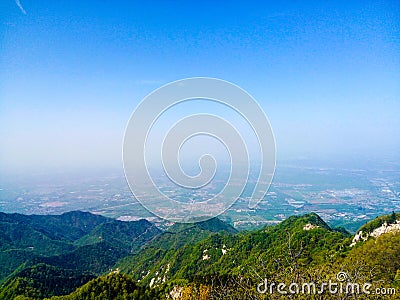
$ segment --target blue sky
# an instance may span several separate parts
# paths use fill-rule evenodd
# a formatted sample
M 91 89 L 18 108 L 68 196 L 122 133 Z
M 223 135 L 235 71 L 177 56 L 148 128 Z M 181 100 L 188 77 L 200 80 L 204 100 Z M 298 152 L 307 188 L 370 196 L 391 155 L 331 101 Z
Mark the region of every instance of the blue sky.
M 275 132 L 278 158 L 321 157 L 385 156 L 395 157 L 400 144 L 400 9 L 397 1 L 275 1 L 215 3 L 215 1 L 162 1 L 158 2 L 114 1 L 61 1 L 5 0 L 0 3 L 0 165 L 4 168 L 119 166 L 121 162 L 121 143 L 125 126 L 133 109 L 146 94 L 168 82 L 188 77 L 203 76 L 220 78 L 237 84 L 253 95 L 264 109 Z

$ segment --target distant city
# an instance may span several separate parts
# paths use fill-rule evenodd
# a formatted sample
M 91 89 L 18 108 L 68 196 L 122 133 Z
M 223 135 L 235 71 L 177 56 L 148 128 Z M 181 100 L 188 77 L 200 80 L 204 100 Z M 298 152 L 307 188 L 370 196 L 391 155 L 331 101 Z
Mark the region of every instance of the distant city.
M 293 215 L 315 212 L 333 226 L 342 226 L 351 231 L 355 230 L 362 224 L 376 216 L 400 210 L 400 168 L 399 164 L 389 162 L 379 165 L 372 163 L 364 168 L 347 168 L 345 163 L 331 166 L 317 167 L 308 162 L 294 161 L 294 162 L 278 164 L 273 182 L 263 201 L 254 209 L 248 208 L 251 187 L 258 176 L 250 176 L 248 187 L 234 205 L 219 217 L 231 223 L 238 230 L 255 228 L 268 224 L 275 224 Z M 122 170 L 118 171 L 109 171 L 95 172 L 91 175 L 87 174 L 60 174 L 49 177 L 39 174 L 9 177 L 3 179 L 0 188 L 0 211 L 11 213 L 16 212 L 26 214 L 57 214 L 74 210 L 80 210 L 128 221 L 146 218 L 162 227 L 169 224 L 146 210 L 133 196 L 125 180 Z M 163 192 L 172 198 L 182 201 L 189 199 L 193 201 L 204 201 L 215 195 L 224 183 L 216 178 L 214 183 L 194 192 L 182 190 L 175 187 L 164 177 L 159 180 L 164 180 L 162 187 Z

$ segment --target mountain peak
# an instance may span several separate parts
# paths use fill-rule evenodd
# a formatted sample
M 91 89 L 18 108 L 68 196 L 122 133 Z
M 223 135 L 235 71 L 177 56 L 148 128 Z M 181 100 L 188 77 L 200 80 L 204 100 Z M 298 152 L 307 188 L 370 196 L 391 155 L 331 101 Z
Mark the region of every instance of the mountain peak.
M 175 233 L 187 230 L 194 228 L 196 228 L 202 231 L 206 231 L 216 233 L 221 232 L 232 233 L 236 233 L 237 231 L 234 227 L 216 217 L 208 220 L 203 221 L 195 223 L 176 223 L 168 228 L 167 232 L 174 233 Z
M 370 237 L 376 238 L 386 233 L 391 232 L 400 232 L 400 213 L 393 212 L 390 214 L 377 217 L 373 220 L 365 224 L 358 230 L 353 239 L 351 246 L 356 245 L 360 241 L 366 241 Z
M 277 224 L 278 227 L 286 230 L 293 229 L 297 229 L 308 230 L 317 228 L 321 228 L 326 230 L 328 231 L 332 231 L 332 230 L 328 224 L 317 214 L 313 212 L 304 215 L 298 216 L 291 216 L 278 225 Z

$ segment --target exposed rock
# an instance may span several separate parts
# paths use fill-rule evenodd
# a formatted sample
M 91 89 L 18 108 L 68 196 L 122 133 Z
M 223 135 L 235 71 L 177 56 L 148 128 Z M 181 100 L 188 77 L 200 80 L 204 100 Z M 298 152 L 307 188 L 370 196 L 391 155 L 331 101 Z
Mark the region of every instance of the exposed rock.
M 152 278 L 149 285 L 150 287 L 151 288 L 154 284 L 155 278 Z
M 171 292 L 170 290 L 170 295 L 173 300 L 177 300 L 181 298 L 182 296 L 182 292 L 183 288 L 178 286 L 174 286 L 173 290 Z
M 226 245 L 224 244 L 221 250 L 222 251 L 222 255 L 225 255 L 227 252 Z
M 358 243 L 356 242 L 362 241 L 360 240 L 365 241 L 371 236 L 376 238 L 383 234 L 390 232 L 400 232 L 400 220 L 398 220 L 394 223 L 389 225 L 385 221 L 381 226 L 376 228 L 370 233 L 362 234 L 364 233 L 360 230 L 354 237 L 351 244 L 350 243 L 350 247 L 352 247 Z
M 211 257 L 207 254 L 203 255 L 202 259 L 205 260 L 209 260 L 210 258 Z
M 306 231 L 310 230 L 321 227 L 319 226 L 317 226 L 310 223 L 306 224 L 303 228 L 303 230 L 307 230 Z

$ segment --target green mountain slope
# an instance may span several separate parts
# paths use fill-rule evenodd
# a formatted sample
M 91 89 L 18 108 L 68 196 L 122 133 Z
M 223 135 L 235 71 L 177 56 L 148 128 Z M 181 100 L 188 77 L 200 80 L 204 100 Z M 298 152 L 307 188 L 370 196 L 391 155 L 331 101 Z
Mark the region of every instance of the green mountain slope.
M 137 250 L 147 242 L 151 240 L 161 232 L 157 227 L 145 220 L 141 220 L 133 222 L 124 222 L 115 220 L 111 220 L 94 228 L 92 232 L 76 241 L 75 244 L 79 245 L 75 250 L 61 255 L 37 258 L 34 263 L 44 263 L 61 268 L 71 269 L 84 271 L 88 270 L 98 275 L 109 270 L 120 258 L 124 257 Z
M 162 234 L 153 224 L 143 220 L 129 223 L 110 220 L 93 227 L 89 233 L 73 241 L 74 250 L 58 255 L 29 258 L 17 267 L 0 290 L 0 299 L 23 299 L 27 296 L 34 300 L 69 293 L 80 285 L 85 284 L 67 296 L 51 298 L 56 299 L 165 299 L 166 295 L 172 293 L 180 299 L 266 299 L 280 299 L 280 295 L 262 295 L 255 288 L 265 277 L 269 282 L 298 283 L 313 281 L 318 284 L 330 280 L 337 280 L 337 273 L 345 273 L 345 282 L 370 282 L 374 288 L 400 288 L 400 231 L 392 231 L 361 240 L 352 247 L 353 237 L 343 230 L 330 228 L 316 213 L 302 216 L 293 216 L 277 225 L 248 232 L 237 232 L 229 225 L 217 219 L 194 224 L 175 224 Z M 366 232 L 370 232 L 384 224 L 398 224 L 399 213 L 386 216 L 381 216 L 361 227 Z M 296 295 L 295 299 L 337 299 L 338 295 L 331 295 L 325 291 L 320 295 Z M 120 270 L 87 282 L 95 275 L 107 273 L 116 268 Z M 381 299 L 376 295 L 363 295 L 359 299 Z M 390 295 L 386 299 L 397 299 Z M 9 257 L 13 250 L 8 250 Z M 19 262 L 26 257 L 22 255 Z
M 13 299 L 19 295 L 23 295 L 33 299 L 41 299 L 55 295 L 59 295 L 68 294 L 72 292 L 77 288 L 95 277 L 89 273 L 83 273 L 72 270 L 61 269 L 43 264 L 39 264 L 32 267 L 26 268 L 18 272 L 5 284 L 5 288 L 0 291 L 0 299 Z
M 398 220 L 400 220 L 400 213 L 397 213 L 393 212 L 390 214 L 376 217 L 375 219 L 371 221 L 360 227 L 361 228 L 357 231 L 362 231 L 365 233 L 369 233 L 373 232 L 373 230 L 381 226 L 385 223 L 388 225 L 394 224 Z
M 337 251 L 330 248 L 344 249 L 347 241 L 347 235 L 333 230 L 316 214 L 310 214 L 302 217 L 292 217 L 274 227 L 268 227 L 248 233 L 233 234 L 233 228 L 219 220 L 197 226 L 179 225 L 175 226 L 149 243 L 137 254 L 123 258 L 115 266 L 122 271 L 130 274 L 135 279 L 153 286 L 162 284 L 170 280 L 184 279 L 191 281 L 194 277 L 209 274 L 223 274 L 229 271 L 235 273 L 243 272 L 246 265 L 254 266 L 260 264 L 257 260 L 266 257 L 269 264 L 273 263 L 272 259 L 285 250 L 287 240 L 292 239 L 293 247 L 304 244 L 301 255 L 304 264 L 321 261 Z M 312 224 L 313 230 L 305 230 L 304 226 Z M 217 230 L 202 230 L 202 228 L 208 229 L 213 228 Z
M 182 247 L 195 244 L 211 236 L 219 234 L 223 234 L 231 236 L 237 232 L 232 226 L 216 218 L 193 224 L 174 224 L 166 231 L 156 237 L 142 248 L 139 252 L 124 258 L 115 265 L 115 267 L 126 273 L 132 274 L 135 280 L 151 280 L 152 276 L 157 276 L 162 270 L 166 270 L 170 260 L 174 260 L 174 258 Z M 163 281 L 164 277 L 158 276 Z
M 72 212 L 61 215 L 53 216 L 27 216 L 16 214 L 7 214 L 1 213 L 0 217 L 1 221 L 0 226 L 2 230 L 0 237 L 0 284 L 7 280 L 6 286 L 12 285 L 17 289 L 27 284 L 21 277 L 21 272 L 30 272 L 28 278 L 35 278 L 36 285 L 32 288 L 40 293 L 49 294 L 41 288 L 47 285 L 46 281 L 48 277 L 36 276 L 34 272 L 42 272 L 43 265 L 66 276 L 72 272 L 87 280 L 106 272 L 121 258 L 135 251 L 161 233 L 159 229 L 149 222 L 145 220 L 130 222 L 123 222 L 83 212 Z M 59 280 L 61 285 L 64 280 Z M 65 277 L 65 283 L 69 277 Z M 88 272 L 91 277 L 86 276 Z M 85 282 L 79 282 L 80 285 Z
M 88 300 L 97 299 L 101 300 L 118 299 L 132 299 L 151 300 L 164 299 L 164 294 L 154 289 L 147 289 L 139 285 L 128 276 L 123 274 L 116 273 L 112 273 L 105 276 L 100 277 L 89 282 L 69 295 L 60 297 L 52 297 L 51 300 Z
M 51 240 L 60 241 L 71 242 L 82 237 L 90 232 L 97 226 L 110 220 L 102 216 L 96 215 L 87 212 L 74 211 L 58 215 L 32 215 L 10 214 L 0 213 L 0 224 L 17 224 L 19 229 L 30 229 L 41 234 Z M 12 232 L 4 231 L 0 236 L 0 240 L 3 242 L 11 239 L 14 244 Z
M 167 250 L 172 249 L 178 249 L 183 246 L 187 244 L 195 243 L 205 238 L 217 233 L 222 233 L 234 234 L 238 232 L 230 225 L 222 221 L 217 218 L 213 218 L 207 221 L 191 224 L 182 224 L 178 223 L 173 225 L 160 235 L 155 238 L 151 243 L 146 246 L 149 248 L 158 248 Z
M 110 220 L 104 217 L 82 212 L 71 212 L 60 215 L 53 216 L 10 214 L 0 213 L 0 283 L 16 269 L 34 259 L 45 256 L 55 256 L 64 254 L 75 250 L 77 247 L 73 245 L 74 240 L 82 237 L 87 234 L 97 226 Z
M 161 233 L 161 230 L 146 220 L 141 220 L 133 222 L 125 222 L 114 220 L 101 224 L 93 229 L 90 233 L 75 241 L 75 245 L 88 245 L 100 242 L 106 242 L 112 245 L 119 245 L 124 248 L 128 249 L 132 252 L 137 250 L 142 245 Z

